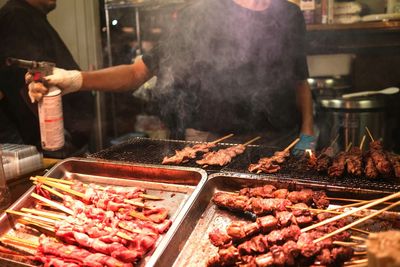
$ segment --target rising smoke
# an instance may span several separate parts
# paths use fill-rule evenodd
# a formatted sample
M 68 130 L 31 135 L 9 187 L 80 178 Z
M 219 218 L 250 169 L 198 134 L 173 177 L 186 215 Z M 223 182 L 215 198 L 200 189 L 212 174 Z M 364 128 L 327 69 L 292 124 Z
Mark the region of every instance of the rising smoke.
M 158 83 L 156 96 L 159 100 L 161 116 L 170 121 L 170 126 L 182 129 L 188 126 L 216 132 L 250 130 L 272 126 L 276 128 L 289 128 L 296 124 L 294 85 L 294 61 L 299 40 L 295 29 L 290 29 L 293 18 L 285 15 L 294 13 L 284 9 L 288 7 L 287 1 L 273 0 L 270 10 L 260 12 L 250 11 L 238 6 L 231 0 L 200 0 L 192 3 L 179 12 L 179 18 L 160 41 L 159 50 L 161 57 L 158 74 Z

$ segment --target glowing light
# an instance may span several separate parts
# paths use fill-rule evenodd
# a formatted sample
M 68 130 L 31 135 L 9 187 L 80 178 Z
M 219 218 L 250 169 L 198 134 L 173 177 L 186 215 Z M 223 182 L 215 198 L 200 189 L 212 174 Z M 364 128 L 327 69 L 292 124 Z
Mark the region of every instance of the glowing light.
M 114 27 L 115 26 L 118 24 L 118 20 L 114 19 L 114 21 L 113 19 L 111 23 Z

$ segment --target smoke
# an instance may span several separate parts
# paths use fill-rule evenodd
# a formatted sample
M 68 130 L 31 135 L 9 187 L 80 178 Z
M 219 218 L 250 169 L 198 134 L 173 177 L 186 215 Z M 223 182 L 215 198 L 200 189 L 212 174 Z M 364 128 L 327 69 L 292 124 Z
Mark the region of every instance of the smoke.
M 157 95 L 159 102 L 161 115 L 170 122 L 170 126 L 179 128 L 192 127 L 216 132 L 221 131 L 236 131 L 270 127 L 283 128 L 293 126 L 297 117 L 292 115 L 295 107 L 295 97 L 293 87 L 293 75 L 295 51 L 291 42 L 297 39 L 287 35 L 290 18 L 281 17 L 287 10 L 280 10 L 287 5 L 284 1 L 273 0 L 271 10 L 256 12 L 239 7 L 231 0 L 199 0 L 180 11 L 179 18 L 169 30 L 167 35 L 160 40 L 159 50 L 161 57 L 158 76 Z

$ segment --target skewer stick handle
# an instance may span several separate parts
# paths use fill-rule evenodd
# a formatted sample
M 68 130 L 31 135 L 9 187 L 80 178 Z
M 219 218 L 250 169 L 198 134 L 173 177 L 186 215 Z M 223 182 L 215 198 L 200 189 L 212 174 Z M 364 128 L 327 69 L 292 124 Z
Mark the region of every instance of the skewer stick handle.
M 336 142 L 339 137 L 339 135 L 338 133 L 332 142 L 331 141 L 330 147 L 332 147 Z
M 400 205 L 400 201 L 397 202 L 380 210 L 362 218 L 355 221 L 349 224 L 330 233 L 313 241 L 315 243 L 316 243 L 330 237 L 340 233 L 367 220 L 380 214 L 399 205 Z
M 352 142 L 350 142 L 347 147 L 346 146 L 345 152 L 348 152 L 352 146 Z
M 70 209 L 58 203 L 43 197 L 35 193 L 32 193 L 31 196 L 47 204 L 48 204 L 53 207 L 65 212 L 66 213 L 72 215 L 74 215 L 74 212 Z
M 211 142 L 211 144 L 216 144 L 220 142 L 233 136 L 235 134 L 230 134 L 221 138 Z
M 43 217 L 37 216 L 30 214 L 22 212 L 11 210 L 6 210 L 7 213 L 25 217 L 34 219 L 46 222 L 51 224 L 55 224 L 56 222 L 56 220 L 51 219 Z
M 21 211 L 24 212 L 40 215 L 51 219 L 58 219 L 63 220 L 67 219 L 67 217 L 61 214 L 60 214 L 49 212 L 33 209 L 26 208 L 22 208 Z
M 47 185 L 51 186 L 66 192 L 79 197 L 81 198 L 85 198 L 85 194 L 82 193 L 78 191 L 72 189 L 67 186 L 61 184 L 55 183 L 57 182 L 45 181 L 41 180 L 40 182 Z
M 366 138 L 366 135 L 363 135 L 363 137 L 359 146 L 360 150 L 364 149 L 363 148 L 364 143 Z
M 259 135 L 258 137 L 256 137 L 249 141 L 243 144 L 243 146 L 246 146 L 252 143 L 261 138 Z
M 377 200 L 373 201 L 362 206 L 348 211 L 344 213 L 325 220 L 318 223 L 302 229 L 301 232 L 303 233 L 321 226 L 335 221 L 348 216 L 359 211 L 363 210 L 387 201 L 393 199 L 400 197 L 400 191 L 396 193 L 392 194 Z M 385 208 L 386 209 L 394 204 L 391 205 Z M 397 201 L 395 204 L 398 203 Z
M 365 127 L 366 130 L 370 138 L 373 142 L 375 141 L 368 127 Z
M 40 184 L 40 187 L 53 194 L 61 198 L 62 199 L 64 199 L 64 195 L 57 191 L 43 184 Z M 32 184 L 39 185 L 40 182 L 36 182 L 36 181 Z
M 284 149 L 284 151 L 288 151 L 289 150 L 294 146 L 300 141 L 300 138 L 298 138 L 296 139 Z
M 32 177 L 35 178 L 42 179 L 55 182 L 69 185 L 73 185 L 75 183 L 72 181 L 62 179 L 54 178 L 53 178 L 45 176 L 34 176 L 36 177 Z

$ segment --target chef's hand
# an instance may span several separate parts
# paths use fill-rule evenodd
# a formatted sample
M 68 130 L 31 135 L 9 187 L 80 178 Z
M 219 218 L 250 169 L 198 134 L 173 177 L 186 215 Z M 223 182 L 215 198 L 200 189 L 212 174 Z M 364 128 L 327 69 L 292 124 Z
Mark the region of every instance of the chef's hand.
M 313 151 L 315 150 L 316 142 L 316 138 L 313 136 L 312 135 L 300 134 L 300 139 L 298 143 L 295 146 L 292 151 L 292 155 L 299 156 L 303 155 L 304 154 L 306 149 L 310 149 Z
M 48 86 L 51 85 L 57 86 L 62 91 L 62 95 L 78 91 L 82 86 L 82 75 L 80 71 L 74 70 L 66 70 L 59 68 L 53 68 L 53 74 L 48 76 L 44 77 L 44 84 L 40 82 L 34 82 L 32 74 L 28 73 L 25 76 L 25 81 L 29 84 L 28 89 L 28 94 L 33 104 L 36 101 L 40 101 L 44 95 L 48 93 Z

